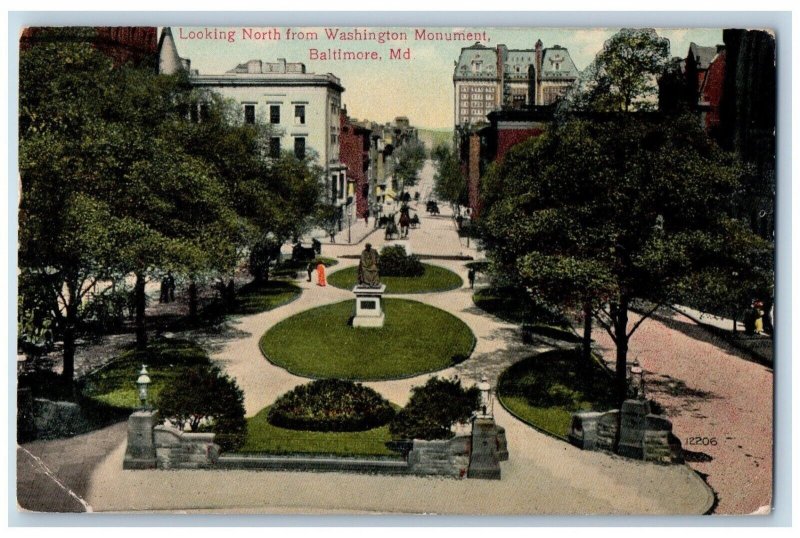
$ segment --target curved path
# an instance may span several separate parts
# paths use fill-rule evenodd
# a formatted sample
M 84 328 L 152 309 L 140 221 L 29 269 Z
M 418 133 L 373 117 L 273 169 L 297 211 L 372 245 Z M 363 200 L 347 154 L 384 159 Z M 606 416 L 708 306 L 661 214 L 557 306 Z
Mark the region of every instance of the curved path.
M 538 432 L 510 416 L 499 405 L 494 407 L 497 422 L 506 428 L 511 458 L 502 464 L 503 479 L 499 481 L 455 480 L 426 477 L 371 476 L 340 473 L 257 472 L 239 471 L 121 471 L 124 442 L 93 473 L 87 500 L 95 511 L 118 510 L 218 510 L 272 513 L 374 512 L 476 514 L 700 514 L 709 509 L 713 499 L 705 483 L 685 466 L 662 466 L 631 461 L 608 454 L 582 451 Z M 281 320 L 305 309 L 353 298 L 351 292 L 329 286 L 324 288 L 302 281 L 303 293 L 298 300 L 272 311 L 238 319 L 234 326 L 242 337 L 230 342 L 212 356 L 233 377 L 244 391 L 247 416 L 252 416 L 283 393 L 307 381 L 267 362 L 257 345 L 262 334 Z M 469 360 L 445 370 L 408 379 L 367 383 L 393 402 L 405 405 L 412 386 L 424 383 L 431 375 L 448 376 L 457 375 L 470 385 L 486 373 L 493 385 L 499 373 L 512 363 L 546 349 L 521 345 L 517 328 L 474 307 L 467 286 L 447 292 L 393 296 L 421 301 L 454 313 L 470 327 L 478 341 Z M 463 251 L 449 217 L 429 218 L 421 214 L 423 225 L 410 236 L 413 252 L 458 254 Z M 325 256 L 358 253 L 362 245 L 325 245 Z M 466 270 L 462 261 L 431 261 L 458 273 L 466 283 Z M 370 238 L 378 249 L 384 240 L 378 233 Z M 355 260 L 342 260 L 335 270 L 355 264 Z

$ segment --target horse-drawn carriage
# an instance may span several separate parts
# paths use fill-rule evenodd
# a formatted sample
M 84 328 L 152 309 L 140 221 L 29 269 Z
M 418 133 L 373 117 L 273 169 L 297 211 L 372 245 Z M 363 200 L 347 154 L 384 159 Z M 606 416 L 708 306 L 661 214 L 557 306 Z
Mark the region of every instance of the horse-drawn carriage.
M 439 215 L 440 213 L 439 209 L 438 204 L 437 202 L 433 200 L 429 200 L 426 204 L 426 211 L 431 214 L 434 215 Z
M 311 261 L 317 256 L 321 254 L 321 243 L 315 238 L 311 241 L 311 246 L 306 246 L 302 243 L 298 241 L 297 243 L 293 245 L 292 254 L 292 261 Z

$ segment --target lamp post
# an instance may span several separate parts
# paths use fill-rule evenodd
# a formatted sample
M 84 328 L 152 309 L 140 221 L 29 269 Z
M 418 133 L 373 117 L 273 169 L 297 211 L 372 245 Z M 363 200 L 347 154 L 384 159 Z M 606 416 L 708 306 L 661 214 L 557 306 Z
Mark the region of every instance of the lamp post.
M 143 364 L 137 380 L 138 392 L 139 393 L 140 405 L 142 409 L 149 409 L 148 400 L 148 388 L 151 383 L 151 380 L 149 376 L 145 365 Z
M 633 391 L 636 398 L 640 400 L 644 399 L 644 385 L 643 370 L 639 365 L 638 361 L 634 361 L 634 363 L 630 370 L 631 376 L 631 387 Z
M 491 402 L 491 387 L 485 374 L 483 375 L 480 382 L 477 386 L 480 392 L 480 410 L 483 417 L 492 417 Z

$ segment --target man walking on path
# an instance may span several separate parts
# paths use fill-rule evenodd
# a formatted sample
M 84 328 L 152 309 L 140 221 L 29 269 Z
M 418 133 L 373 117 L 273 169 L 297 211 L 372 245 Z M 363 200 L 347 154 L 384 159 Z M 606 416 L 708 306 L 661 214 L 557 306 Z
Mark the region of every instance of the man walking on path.
M 471 290 L 472 289 L 474 289 L 475 273 L 475 269 L 471 267 L 468 271 L 468 278 Z
M 308 277 L 307 281 L 311 283 L 312 278 L 312 274 L 314 270 L 313 261 L 309 261 L 306 268 Z

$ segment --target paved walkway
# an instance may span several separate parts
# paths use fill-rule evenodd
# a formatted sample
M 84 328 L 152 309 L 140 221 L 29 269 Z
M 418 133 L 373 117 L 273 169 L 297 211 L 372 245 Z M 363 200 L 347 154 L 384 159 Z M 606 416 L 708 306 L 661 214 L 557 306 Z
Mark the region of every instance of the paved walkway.
M 666 407 L 675 433 L 681 440 L 684 449 L 689 451 L 689 466 L 708 476 L 707 480 L 718 496 L 717 514 L 748 514 L 770 504 L 772 483 L 773 393 L 773 373 L 771 369 L 753 362 L 723 340 L 711 334 L 684 315 L 676 313 L 644 321 L 630 341 L 629 360 L 638 359 L 645 372 L 646 387 L 649 394 Z M 609 362 L 614 360 L 614 348 L 607 334 L 599 327 L 593 334 Z M 686 440 L 692 437 L 714 438 L 717 445 L 690 445 Z M 640 318 L 632 313 L 630 323 L 634 323 Z
M 506 428 L 511 456 L 502 466 L 502 481 L 455 480 L 418 477 L 373 476 L 338 473 L 323 474 L 290 472 L 204 471 L 123 471 L 124 441 L 92 472 L 87 500 L 95 511 L 142 510 L 222 510 L 269 513 L 328 513 L 333 512 L 479 514 L 699 514 L 711 507 L 712 497 L 702 480 L 685 466 L 662 466 L 631 461 L 607 454 L 585 452 L 534 430 L 495 406 L 497 422 Z M 236 337 L 212 354 L 244 391 L 247 416 L 252 416 L 295 385 L 309 382 L 267 362 L 258 350 L 259 337 L 277 322 L 303 310 L 352 298 L 351 292 L 331 287 L 322 288 L 302 280 L 303 293 L 299 299 L 275 310 L 235 320 Z M 501 371 L 514 362 L 546 349 L 521 345 L 517 328 L 474 307 L 467 285 L 447 292 L 404 296 L 445 309 L 461 318 L 474 332 L 478 342 L 471 358 L 457 366 L 431 375 L 457 375 L 471 385 L 485 373 L 493 384 Z M 434 217 L 421 213 L 422 226 L 410 233 L 411 251 L 422 254 L 464 254 L 450 217 Z M 367 383 L 393 402 L 405 405 L 412 386 L 424 383 L 430 375 L 422 375 L 410 379 Z M 358 253 L 362 246 L 324 245 L 322 255 L 333 256 Z M 459 273 L 466 284 L 464 262 L 438 261 L 434 263 Z M 371 241 L 378 249 L 384 243 L 383 234 L 374 234 Z M 423 172 L 423 183 L 432 179 L 432 168 L 428 164 Z M 341 260 L 334 270 L 354 265 L 356 260 Z

